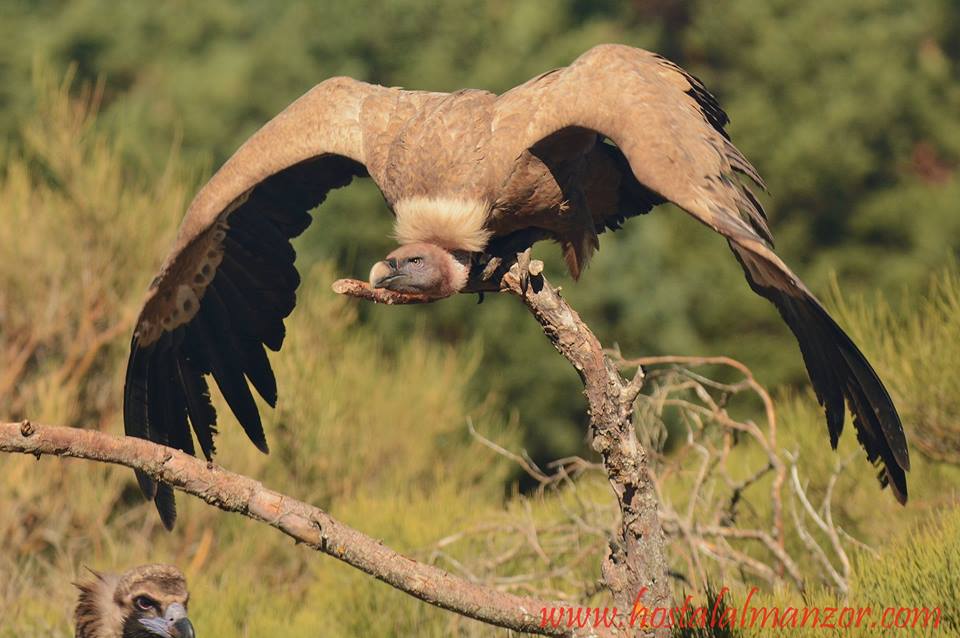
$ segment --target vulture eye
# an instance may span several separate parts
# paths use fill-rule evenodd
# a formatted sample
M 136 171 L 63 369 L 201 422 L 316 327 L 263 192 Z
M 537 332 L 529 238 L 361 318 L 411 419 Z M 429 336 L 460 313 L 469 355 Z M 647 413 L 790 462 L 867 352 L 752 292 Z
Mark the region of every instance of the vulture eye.
M 136 608 L 142 611 L 150 611 L 156 607 L 156 603 L 150 598 L 146 596 L 139 596 L 134 599 L 134 603 Z
M 414 257 L 411 257 L 408 262 L 414 265 L 418 265 L 422 264 L 423 260 L 423 258 L 418 256 Z

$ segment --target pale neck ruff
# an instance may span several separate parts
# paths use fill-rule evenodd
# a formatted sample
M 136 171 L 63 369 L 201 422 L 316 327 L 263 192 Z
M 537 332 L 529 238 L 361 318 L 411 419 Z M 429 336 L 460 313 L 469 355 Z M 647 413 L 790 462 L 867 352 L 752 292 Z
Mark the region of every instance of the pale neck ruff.
M 423 242 L 433 244 L 451 251 L 458 250 L 470 252 L 481 252 L 485 247 L 492 233 L 486 227 L 490 206 L 484 202 L 460 198 L 428 197 L 414 197 L 397 202 L 394 208 L 396 218 L 394 235 L 400 244 Z

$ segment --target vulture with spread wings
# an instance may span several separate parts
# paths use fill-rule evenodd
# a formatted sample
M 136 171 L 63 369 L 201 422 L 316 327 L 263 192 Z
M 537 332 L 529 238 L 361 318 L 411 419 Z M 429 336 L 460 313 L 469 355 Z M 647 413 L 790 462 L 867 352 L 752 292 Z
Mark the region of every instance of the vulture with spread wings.
M 134 332 L 125 384 L 124 417 L 126 433 L 194 453 L 194 437 L 208 460 L 213 455 L 216 418 L 205 378 L 212 376 L 243 429 L 258 448 L 267 452 L 266 438 L 250 386 L 272 407 L 277 399 L 276 381 L 264 348 L 279 351 L 284 338 L 284 320 L 294 309 L 299 278 L 290 239 L 303 232 L 330 190 L 349 184 L 354 177 L 369 177 L 377 184 L 394 216 L 398 248 L 370 270 L 371 286 L 444 298 L 464 289 L 472 266 L 482 262 L 491 243 L 532 231 L 559 244 L 570 272 L 576 279 L 598 246 L 598 235 L 661 203 L 672 202 L 724 237 L 741 265 L 751 288 L 774 304 L 797 339 L 817 397 L 824 407 L 831 443 L 835 448 L 849 406 L 860 443 L 900 503 L 907 499 L 908 449 L 898 414 L 886 389 L 861 352 L 799 279 L 772 250 L 772 238 L 762 207 L 741 178 L 763 187 L 760 176 L 723 131 L 728 117 L 700 81 L 657 54 L 617 44 L 592 48 L 567 67 L 545 73 L 499 96 L 482 90 L 435 93 L 388 88 L 341 77 L 322 82 L 284 110 L 243 144 L 193 199 L 173 247 L 152 284 Z M 176 512 L 171 489 L 140 474 L 142 491 L 155 501 L 166 526 L 172 526 Z

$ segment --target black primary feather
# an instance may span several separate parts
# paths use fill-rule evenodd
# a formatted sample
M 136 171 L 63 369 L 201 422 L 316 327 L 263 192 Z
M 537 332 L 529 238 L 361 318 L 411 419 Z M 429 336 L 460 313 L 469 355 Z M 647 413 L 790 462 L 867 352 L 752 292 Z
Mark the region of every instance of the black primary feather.
M 201 305 L 200 311 L 192 323 L 196 346 L 201 352 L 228 405 L 253 443 L 264 453 L 269 452 L 258 409 L 248 386 L 238 354 L 231 349 L 228 336 L 220 329 L 216 319 L 218 315 L 212 304 L 207 303 Z
M 157 342 L 143 347 L 134 333 L 124 391 L 124 420 L 126 433 L 195 454 L 193 435 L 207 460 L 214 456 L 217 418 L 205 375 L 212 375 L 231 410 L 253 443 L 265 453 L 268 449 L 258 408 L 251 393 L 250 384 L 271 407 L 277 402 L 277 383 L 264 347 L 279 351 L 285 337 L 284 320 L 294 309 L 300 276 L 294 265 L 296 254 L 289 240 L 303 232 L 311 222 L 309 211 L 321 203 L 329 190 L 349 184 L 355 176 L 368 176 L 363 165 L 339 156 L 319 156 L 284 169 L 255 186 L 226 218 L 223 258 L 200 300 L 200 308 L 192 319 L 172 332 L 163 332 Z M 146 496 L 154 501 L 165 526 L 171 529 L 176 519 L 173 490 L 137 470 L 138 483 Z
M 202 451 L 207 461 L 212 460 L 215 450 L 214 440 L 216 433 L 216 412 L 212 405 L 208 387 L 202 374 L 197 371 L 187 356 L 181 353 L 176 360 L 176 368 L 187 411 L 192 427 Z
M 133 336 L 126 374 L 123 408 L 125 435 L 153 441 L 149 430 L 148 407 L 148 378 L 151 359 L 155 349 L 155 344 L 141 349 L 136 335 Z M 145 473 L 135 469 L 135 475 L 141 491 L 148 500 L 154 499 L 157 487 L 155 481 Z
M 906 474 L 910 467 L 906 439 L 900 418 L 889 394 L 865 356 L 816 299 L 798 282 L 792 279 L 777 266 L 765 263 L 763 257 L 731 241 L 730 246 L 743 267 L 749 284 L 754 291 L 772 302 L 796 337 L 818 401 L 824 407 L 832 446 L 836 448 L 843 427 L 845 404 L 850 409 L 859 441 L 871 463 L 882 466 L 879 478 L 882 485 L 889 485 L 897 500 L 903 505 L 908 497 Z

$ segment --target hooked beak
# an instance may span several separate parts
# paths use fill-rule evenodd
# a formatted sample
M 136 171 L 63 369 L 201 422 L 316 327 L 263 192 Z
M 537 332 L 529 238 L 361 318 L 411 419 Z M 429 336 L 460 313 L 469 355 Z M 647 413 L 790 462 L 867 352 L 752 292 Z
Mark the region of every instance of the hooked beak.
M 173 623 L 170 634 L 174 638 L 195 638 L 195 632 L 192 624 L 186 616 Z
M 194 627 L 187 616 L 185 607 L 179 603 L 174 603 L 167 608 L 166 612 L 162 618 L 149 618 L 141 619 L 140 623 L 146 627 L 150 632 L 161 638 L 196 638 Z
M 406 277 L 406 274 L 399 272 L 396 259 L 391 258 L 375 263 L 371 270 L 369 277 L 369 283 L 372 288 L 386 288 L 392 282 Z

